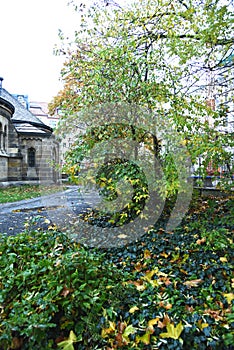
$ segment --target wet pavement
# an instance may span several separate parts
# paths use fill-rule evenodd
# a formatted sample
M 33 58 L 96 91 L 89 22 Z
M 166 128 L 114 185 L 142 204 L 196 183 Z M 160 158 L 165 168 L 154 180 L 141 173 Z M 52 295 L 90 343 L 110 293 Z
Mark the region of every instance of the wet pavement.
M 27 200 L 24 200 L 12 203 L 0 204 L 0 233 L 10 235 L 14 235 L 23 231 L 26 229 L 31 231 L 56 227 L 60 229 L 66 229 L 77 221 L 80 214 L 84 212 L 99 200 L 97 194 L 92 190 L 84 192 L 80 191 L 79 187 L 75 186 L 70 186 L 67 190 L 44 196 L 42 191 L 41 197 Z
M 109 248 L 116 247 L 121 247 L 139 239 L 145 232 L 148 221 L 139 217 L 134 220 L 127 225 L 119 226 L 106 225 L 106 221 L 102 219 L 98 223 L 90 224 L 86 218 L 89 217 L 90 209 L 99 210 L 102 197 L 93 189 L 82 189 L 77 186 L 69 186 L 67 190 L 48 195 L 43 195 L 43 191 L 40 197 L 32 199 L 12 203 L 0 204 L 0 234 L 5 235 L 15 235 L 26 230 L 30 235 L 37 231 L 52 230 L 63 232 L 69 237 L 77 242 L 93 247 Z M 81 215 L 85 213 L 89 215 Z

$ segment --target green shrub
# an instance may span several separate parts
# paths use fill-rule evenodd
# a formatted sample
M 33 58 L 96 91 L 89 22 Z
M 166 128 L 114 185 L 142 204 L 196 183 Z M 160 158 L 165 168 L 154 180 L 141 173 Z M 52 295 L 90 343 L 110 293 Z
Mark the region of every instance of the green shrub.
M 100 321 L 105 305 L 111 306 L 111 287 L 123 279 L 123 275 L 111 265 L 106 264 L 102 254 L 88 250 L 78 244 L 70 241 L 63 233 L 51 232 L 35 232 L 31 235 L 24 233 L 14 237 L 1 237 L 0 242 L 0 267 L 1 271 L 0 284 L 0 312 L 1 316 L 0 333 L 0 348 L 5 350 L 10 348 L 12 341 L 22 342 L 24 349 L 49 349 L 55 344 L 55 340 L 67 336 L 72 329 L 86 349 L 93 349 L 92 343 L 98 343 L 100 336 Z

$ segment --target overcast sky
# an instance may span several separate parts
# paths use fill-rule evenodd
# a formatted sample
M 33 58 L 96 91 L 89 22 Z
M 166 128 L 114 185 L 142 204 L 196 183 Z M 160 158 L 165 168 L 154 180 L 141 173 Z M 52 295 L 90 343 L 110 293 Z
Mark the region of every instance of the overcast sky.
M 59 82 L 59 75 L 63 58 L 54 56 L 53 51 L 54 45 L 59 43 L 58 34 L 58 29 L 62 29 L 66 34 L 71 35 L 79 26 L 79 18 L 72 8 L 67 6 L 67 0 L 1 0 L 0 5 L 0 77 L 4 77 L 3 87 L 11 93 L 18 94 L 24 94 L 29 96 L 29 101 L 42 101 L 49 102 L 62 86 Z

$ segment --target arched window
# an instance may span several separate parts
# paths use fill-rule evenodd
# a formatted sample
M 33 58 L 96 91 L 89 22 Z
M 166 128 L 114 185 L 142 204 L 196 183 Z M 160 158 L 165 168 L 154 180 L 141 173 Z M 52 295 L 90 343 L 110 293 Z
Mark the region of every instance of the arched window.
M 36 163 L 36 152 L 34 148 L 29 148 L 28 151 L 28 166 L 31 167 L 35 167 Z

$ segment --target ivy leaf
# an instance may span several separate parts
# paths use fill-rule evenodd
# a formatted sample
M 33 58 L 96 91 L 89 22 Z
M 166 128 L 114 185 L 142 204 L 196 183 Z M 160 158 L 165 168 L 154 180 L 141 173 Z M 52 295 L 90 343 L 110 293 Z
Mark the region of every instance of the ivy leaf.
M 164 338 L 168 338 L 179 339 L 180 336 L 182 332 L 184 327 L 183 326 L 181 322 L 175 327 L 173 324 L 168 324 L 166 328 L 167 328 L 167 332 L 163 333 L 160 334 L 160 337 Z
M 74 350 L 73 342 L 74 343 L 78 341 L 82 340 L 82 336 L 81 338 L 80 336 L 78 340 L 77 338 L 73 331 L 70 331 L 69 337 L 68 339 L 57 344 L 59 348 L 61 348 L 63 350 Z

